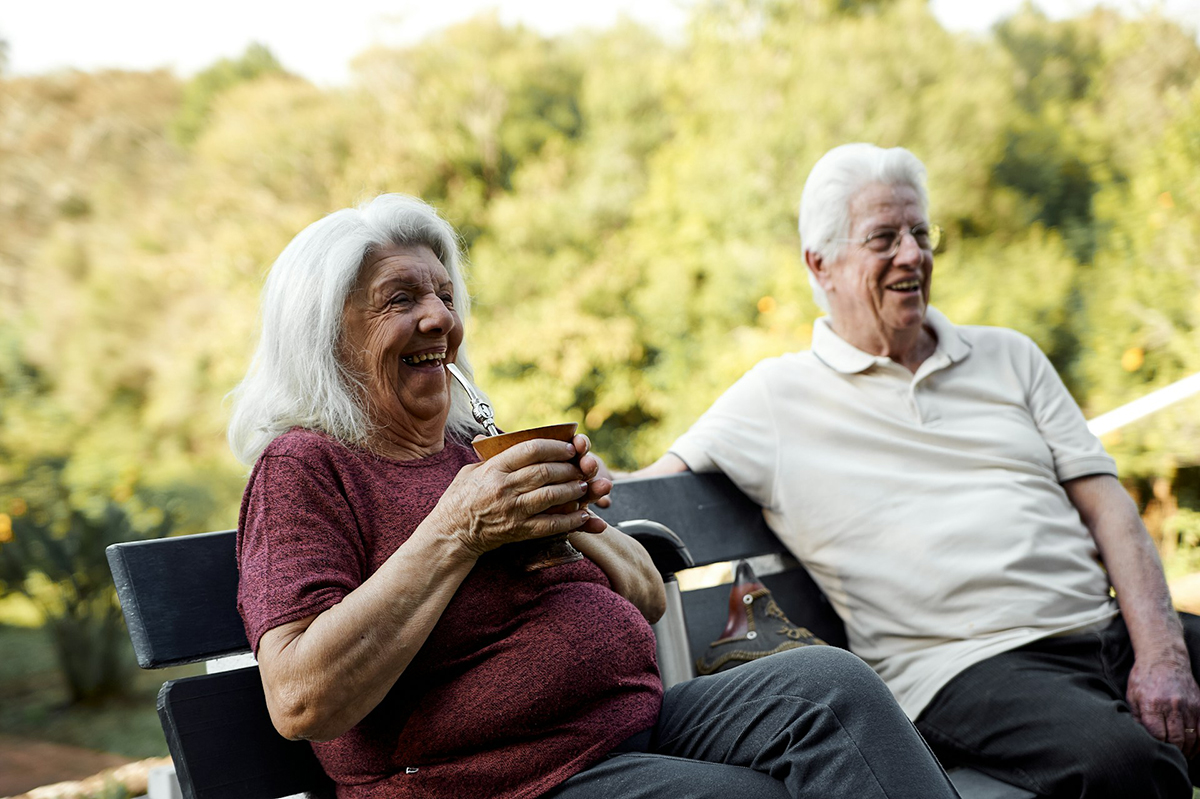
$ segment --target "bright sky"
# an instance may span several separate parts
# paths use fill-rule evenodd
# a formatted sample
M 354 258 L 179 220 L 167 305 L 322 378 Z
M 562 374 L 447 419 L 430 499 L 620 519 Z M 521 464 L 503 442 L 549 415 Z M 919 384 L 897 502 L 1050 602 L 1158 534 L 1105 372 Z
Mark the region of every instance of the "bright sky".
M 236 57 L 253 41 L 264 43 L 287 68 L 323 85 L 342 83 L 348 78 L 350 59 L 372 44 L 405 44 L 433 31 L 493 8 L 505 22 L 521 22 L 550 35 L 581 27 L 605 27 L 623 14 L 668 34 L 681 29 L 691 0 L 364 0 L 342 0 L 316 7 L 330 9 L 324 13 L 302 11 L 306 4 L 292 0 L 210 0 L 200 3 L 149 0 L 0 0 L 0 38 L 9 41 L 8 70 L 16 74 L 34 74 L 66 68 L 89 70 L 108 67 L 140 70 L 166 66 L 186 76 L 222 57 Z M 930 0 L 935 13 L 951 30 L 981 31 L 1019 7 L 1021 0 Z M 1107 0 L 1105 4 L 1133 13 L 1156 7 L 1195 30 L 1200 27 L 1200 0 Z M 1038 0 L 1036 4 L 1053 17 L 1071 16 L 1098 4 L 1093 0 Z

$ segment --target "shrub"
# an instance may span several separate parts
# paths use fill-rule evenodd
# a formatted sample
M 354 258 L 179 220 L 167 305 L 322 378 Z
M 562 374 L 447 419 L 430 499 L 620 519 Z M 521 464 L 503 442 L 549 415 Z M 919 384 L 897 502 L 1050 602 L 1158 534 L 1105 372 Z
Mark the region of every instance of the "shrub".
M 172 526 L 172 519 L 160 511 L 145 513 L 149 520 L 135 520 L 129 509 L 111 500 L 98 501 L 91 513 L 69 506 L 63 490 L 32 492 L 37 502 L 20 497 L 9 500 L 9 513 L 0 513 L 0 593 L 17 592 L 27 596 L 41 610 L 73 702 L 90 702 L 121 692 L 132 666 L 126 631 L 104 551 L 110 543 L 165 536 Z

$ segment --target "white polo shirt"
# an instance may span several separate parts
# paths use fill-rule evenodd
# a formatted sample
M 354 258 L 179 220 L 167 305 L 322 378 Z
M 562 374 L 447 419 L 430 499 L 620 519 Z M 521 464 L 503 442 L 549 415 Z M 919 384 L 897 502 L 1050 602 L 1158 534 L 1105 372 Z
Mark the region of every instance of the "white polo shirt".
M 846 623 L 850 648 L 878 672 L 913 719 L 947 681 L 970 665 L 1037 639 L 1112 619 L 1117 610 L 1093 540 L 1061 484 L 1082 476 L 1117 472 L 1046 357 L 1030 339 L 1010 329 L 954 325 L 932 307 L 925 318 L 938 337 L 937 348 L 915 375 L 890 359 L 865 353 L 839 338 L 824 317 L 815 324 L 812 350 L 764 360 L 735 383 L 670 449 L 694 471 L 722 471 L 762 507 L 768 524 L 809 570 Z

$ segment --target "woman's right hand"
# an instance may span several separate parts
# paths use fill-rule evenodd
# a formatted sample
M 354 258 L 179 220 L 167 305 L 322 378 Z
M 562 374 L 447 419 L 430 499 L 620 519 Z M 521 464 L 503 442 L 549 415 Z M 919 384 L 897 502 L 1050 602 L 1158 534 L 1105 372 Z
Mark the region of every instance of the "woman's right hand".
M 584 526 L 591 517 L 585 509 L 562 513 L 545 513 L 552 508 L 584 500 L 588 493 L 588 485 L 574 460 L 578 454 L 573 444 L 547 439 L 535 439 L 518 444 L 486 461 L 462 467 L 433 510 L 449 533 L 457 538 L 467 552 L 476 557 L 505 544 L 574 531 Z

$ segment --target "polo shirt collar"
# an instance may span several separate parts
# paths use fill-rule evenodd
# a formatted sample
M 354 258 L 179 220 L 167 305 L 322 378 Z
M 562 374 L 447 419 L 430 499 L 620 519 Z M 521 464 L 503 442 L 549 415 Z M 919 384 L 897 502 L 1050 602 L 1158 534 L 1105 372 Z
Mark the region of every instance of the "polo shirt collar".
M 863 372 L 875 365 L 890 363 L 890 359 L 885 356 L 878 356 L 861 350 L 842 339 L 833 329 L 827 316 L 818 319 L 814 325 L 811 351 L 825 364 L 836 371 L 848 374 Z M 962 336 L 955 325 L 935 308 L 930 305 L 926 311 L 925 321 L 930 325 L 938 339 L 937 348 L 932 358 L 942 353 L 951 364 L 965 359 L 970 353 L 970 345 Z

